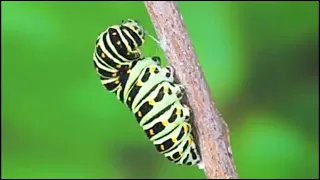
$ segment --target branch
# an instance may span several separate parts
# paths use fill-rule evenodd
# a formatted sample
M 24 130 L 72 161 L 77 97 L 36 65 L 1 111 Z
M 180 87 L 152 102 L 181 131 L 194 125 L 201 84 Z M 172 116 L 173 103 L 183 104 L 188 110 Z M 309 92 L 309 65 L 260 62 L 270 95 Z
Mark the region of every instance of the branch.
M 204 170 L 207 178 L 210 179 L 216 178 L 223 179 L 231 178 L 237 180 L 238 176 L 233 160 L 229 138 L 228 126 L 220 115 L 210 94 L 209 88 L 205 80 L 201 69 L 198 62 L 197 57 L 185 27 L 182 20 L 182 17 L 178 9 L 176 2 L 170 1 L 145 1 L 145 5 L 153 23 L 157 34 L 160 40 L 160 44 L 164 52 L 168 62 L 175 70 L 176 79 L 186 87 L 187 104 L 191 104 L 190 108 L 192 109 L 193 115 L 193 126 L 196 139 L 200 152 L 204 166 Z

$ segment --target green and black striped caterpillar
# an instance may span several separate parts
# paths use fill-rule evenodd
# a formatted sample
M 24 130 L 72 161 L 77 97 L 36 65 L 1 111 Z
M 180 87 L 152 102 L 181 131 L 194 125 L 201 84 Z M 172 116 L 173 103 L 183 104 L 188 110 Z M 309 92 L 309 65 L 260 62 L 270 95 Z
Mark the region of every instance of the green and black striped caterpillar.
M 122 22 L 120 25 L 115 25 L 108 27 L 106 31 L 102 32 L 98 37 L 96 41 L 96 45 L 95 50 L 93 55 L 94 63 L 96 70 L 100 76 L 101 80 L 104 80 L 105 84 L 105 88 L 109 91 L 114 92 L 119 88 L 120 78 L 120 69 L 128 69 L 132 62 L 142 58 L 142 54 L 139 48 L 144 42 L 145 36 L 145 32 L 142 26 L 136 21 L 130 19 Z
M 200 157 L 193 139 L 191 132 L 191 126 L 188 122 L 191 115 L 190 109 L 180 101 L 184 93 L 184 87 L 174 82 L 174 72 L 173 68 L 169 66 L 162 68 L 160 65 L 160 58 L 155 56 L 151 57 L 143 57 L 141 52 L 138 48 L 144 43 L 145 31 L 136 21 L 129 20 L 119 25 L 111 26 L 98 37 L 94 54 L 94 65 L 102 83 L 108 91 L 115 93 L 118 99 L 125 104 L 134 114 L 139 124 L 143 129 L 148 137 L 153 143 L 158 151 L 171 161 L 177 164 L 195 165 L 200 163 Z

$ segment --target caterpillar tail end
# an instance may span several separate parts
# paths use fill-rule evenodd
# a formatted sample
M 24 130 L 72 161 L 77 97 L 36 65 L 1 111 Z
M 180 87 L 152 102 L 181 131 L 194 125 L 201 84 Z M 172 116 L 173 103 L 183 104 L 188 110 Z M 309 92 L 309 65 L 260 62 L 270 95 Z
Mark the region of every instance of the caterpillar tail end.
M 203 161 L 200 161 L 197 165 L 200 170 L 203 170 L 204 169 L 204 165 Z

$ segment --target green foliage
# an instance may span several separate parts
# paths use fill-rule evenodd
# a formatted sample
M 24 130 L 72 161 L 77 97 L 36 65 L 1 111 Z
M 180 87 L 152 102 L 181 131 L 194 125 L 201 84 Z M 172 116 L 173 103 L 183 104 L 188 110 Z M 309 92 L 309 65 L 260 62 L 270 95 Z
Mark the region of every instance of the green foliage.
M 97 35 L 110 25 L 127 18 L 138 19 L 151 34 L 156 35 L 143 2 L 1 2 L 2 24 L 2 78 L 2 178 L 204 178 L 203 172 L 193 167 L 177 166 L 169 162 L 154 150 L 136 122 L 133 115 L 112 94 L 105 91 L 98 80 L 93 66 L 92 55 Z M 318 67 L 319 63 L 318 22 L 318 2 L 179 2 L 179 6 L 205 75 L 217 105 L 230 127 L 233 153 L 240 178 L 319 178 L 318 167 L 318 112 Z M 164 59 L 162 52 L 152 40 L 147 39 L 143 50 L 146 55 L 157 55 Z

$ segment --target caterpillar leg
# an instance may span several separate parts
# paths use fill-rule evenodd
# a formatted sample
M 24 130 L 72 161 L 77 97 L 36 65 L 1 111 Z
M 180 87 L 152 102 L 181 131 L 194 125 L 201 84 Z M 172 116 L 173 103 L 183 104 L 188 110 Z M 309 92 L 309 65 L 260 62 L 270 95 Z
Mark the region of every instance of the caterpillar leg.
M 182 94 L 184 95 L 186 91 L 185 86 L 181 85 L 183 84 L 178 84 L 178 88 L 179 87 Z
M 169 79 L 171 80 L 168 82 L 171 82 L 173 86 L 177 86 L 179 89 L 179 91 L 177 91 L 177 94 L 179 98 L 183 98 L 182 97 L 185 93 L 185 87 L 183 85 L 176 83 L 174 83 L 174 76 L 175 72 L 173 67 L 172 66 L 168 66 L 162 69 L 166 69 L 167 70 L 163 72 L 165 72 L 165 76 Z
M 169 66 L 165 67 L 165 68 L 168 73 L 165 75 L 171 80 L 169 81 L 173 83 L 174 81 L 174 74 L 175 72 L 173 67 Z
M 173 77 L 175 72 L 173 67 L 169 66 L 166 67 L 166 68 L 169 72 L 172 77 Z
M 172 83 L 173 83 L 174 79 L 173 72 L 174 74 L 174 71 L 172 67 L 168 66 L 164 68 L 161 68 L 161 74 L 165 77 L 165 81 Z
M 183 85 L 179 84 L 175 84 L 175 87 L 179 89 L 177 92 L 177 96 L 179 99 L 183 99 L 182 98 L 185 93 L 185 87 Z
M 185 121 L 189 121 L 190 119 L 191 114 L 191 110 L 188 106 L 184 105 L 182 105 L 184 114 Z

